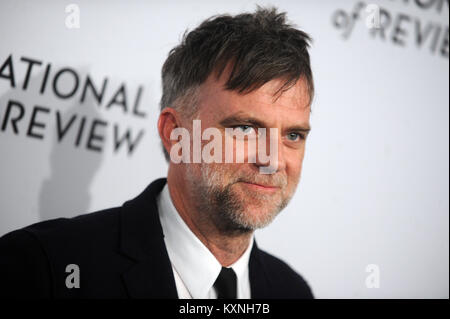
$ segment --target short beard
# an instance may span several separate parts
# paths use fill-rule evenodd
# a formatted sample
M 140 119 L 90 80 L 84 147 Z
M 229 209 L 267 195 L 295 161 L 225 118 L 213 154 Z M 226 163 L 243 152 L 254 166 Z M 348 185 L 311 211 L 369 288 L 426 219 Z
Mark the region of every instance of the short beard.
M 265 214 L 260 218 L 253 218 L 249 217 L 243 202 L 238 199 L 231 189 L 234 183 L 245 180 L 238 177 L 229 181 L 229 184 L 223 185 L 225 174 L 225 170 L 221 167 L 203 163 L 200 168 L 201 172 L 200 178 L 194 175 L 191 166 L 187 170 L 187 176 L 190 183 L 193 188 L 196 208 L 202 217 L 209 219 L 221 233 L 229 235 L 238 235 L 247 234 L 257 229 L 262 228 L 270 224 L 280 211 L 286 207 L 292 197 L 292 193 L 284 197 L 275 207 L 271 212 Z M 254 194 L 254 200 L 259 201 L 270 198 L 270 195 Z M 287 182 L 285 178 L 278 178 L 279 184 L 286 187 Z M 281 190 L 284 191 L 285 187 Z

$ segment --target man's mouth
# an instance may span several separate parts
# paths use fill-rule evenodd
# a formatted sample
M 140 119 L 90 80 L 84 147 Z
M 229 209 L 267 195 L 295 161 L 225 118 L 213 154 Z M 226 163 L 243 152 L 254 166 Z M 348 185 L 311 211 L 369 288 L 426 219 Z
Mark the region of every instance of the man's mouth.
M 275 192 L 280 189 L 280 187 L 266 184 L 261 184 L 249 182 L 239 182 L 241 183 L 246 187 L 252 190 L 257 191 L 261 191 L 271 193 L 271 192 Z

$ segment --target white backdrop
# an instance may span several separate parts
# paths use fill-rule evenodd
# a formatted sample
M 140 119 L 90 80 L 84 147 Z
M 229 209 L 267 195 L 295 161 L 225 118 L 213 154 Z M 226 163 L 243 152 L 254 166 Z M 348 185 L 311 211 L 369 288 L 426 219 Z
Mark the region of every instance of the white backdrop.
M 271 4 L 288 13 L 289 18 L 313 37 L 314 43 L 310 52 L 317 91 L 311 120 L 312 131 L 308 142 L 301 183 L 291 203 L 272 225 L 256 233 L 259 245 L 287 262 L 308 280 L 317 298 L 449 298 L 449 124 L 448 1 L 432 0 L 403 1 L 388 0 L 370 1 L 379 6 L 384 34 L 365 25 L 367 14 L 363 9 L 357 10 L 359 1 L 236 1 L 15 1 L 0 2 L 0 84 L 0 235 L 38 221 L 61 216 L 71 216 L 118 205 L 140 193 L 153 179 L 166 175 L 167 165 L 160 150 L 156 126 L 160 93 L 160 70 L 169 50 L 178 43 L 184 30 L 196 27 L 203 19 L 215 14 L 254 11 L 256 2 L 261 5 Z M 79 6 L 80 28 L 67 28 L 65 9 L 71 2 Z M 100 91 L 105 79 L 105 92 L 99 103 L 89 91 L 81 103 L 82 89 L 88 77 Z M 127 129 L 133 142 L 141 131 L 142 135 L 130 155 L 124 143 L 114 152 L 115 142 Z M 368 265 L 376 265 L 379 271 L 379 288 L 367 288 L 366 278 L 375 275 L 365 271 Z M 30 59 L 35 60 L 27 81 L 26 77 Z M 143 90 L 139 101 L 134 103 L 140 86 Z M 70 95 L 73 88 L 73 96 L 59 98 L 55 92 Z

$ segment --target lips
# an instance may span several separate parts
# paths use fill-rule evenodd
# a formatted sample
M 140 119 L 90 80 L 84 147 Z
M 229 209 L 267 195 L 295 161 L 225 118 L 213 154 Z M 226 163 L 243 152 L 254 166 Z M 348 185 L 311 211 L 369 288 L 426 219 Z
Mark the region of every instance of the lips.
M 278 190 L 279 188 L 278 186 L 263 184 L 254 183 L 250 182 L 241 182 L 241 183 L 250 188 L 261 191 L 267 191 L 272 192 Z
M 266 188 L 277 188 L 277 186 L 269 185 L 262 184 L 256 183 L 251 183 L 247 182 L 247 183 L 258 186 Z

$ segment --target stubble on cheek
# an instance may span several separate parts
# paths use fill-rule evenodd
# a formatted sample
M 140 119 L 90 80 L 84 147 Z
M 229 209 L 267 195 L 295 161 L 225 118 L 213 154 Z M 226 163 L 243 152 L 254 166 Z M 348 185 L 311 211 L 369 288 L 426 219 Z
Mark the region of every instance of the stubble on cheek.
M 217 227 L 225 231 L 231 232 L 235 231 L 244 232 L 264 227 L 270 223 L 276 216 L 287 204 L 291 196 L 286 177 L 279 178 L 276 183 L 283 184 L 277 191 L 269 194 L 263 191 L 258 191 L 253 188 L 243 185 L 242 181 L 249 179 L 253 181 L 270 181 L 259 179 L 262 177 L 247 175 L 241 171 L 236 171 L 229 167 L 210 164 L 203 164 L 197 172 L 191 171 L 191 184 L 195 193 L 197 208 L 204 213 L 204 217 L 209 216 L 213 220 Z

